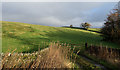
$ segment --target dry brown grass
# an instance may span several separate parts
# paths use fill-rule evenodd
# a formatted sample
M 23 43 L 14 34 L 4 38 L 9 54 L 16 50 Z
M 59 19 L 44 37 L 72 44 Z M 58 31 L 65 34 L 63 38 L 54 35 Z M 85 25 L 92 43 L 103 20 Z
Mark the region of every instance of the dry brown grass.
M 40 51 L 40 48 L 39 51 L 32 53 L 13 53 L 14 51 L 11 53 L 5 53 L 1 56 L 3 57 L 2 62 L 2 68 L 72 68 L 74 67 L 74 63 L 73 62 L 75 59 L 70 58 L 72 57 L 72 53 L 73 53 L 74 49 L 73 50 L 71 53 L 71 47 L 65 44 L 53 43 L 51 43 L 48 48 L 44 49 Z M 80 51 L 76 52 L 79 53 L 79 52 Z

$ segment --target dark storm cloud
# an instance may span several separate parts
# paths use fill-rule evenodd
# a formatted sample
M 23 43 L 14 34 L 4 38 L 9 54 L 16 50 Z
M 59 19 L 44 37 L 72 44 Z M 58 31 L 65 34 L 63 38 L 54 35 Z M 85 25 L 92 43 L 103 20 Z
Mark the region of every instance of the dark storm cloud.
M 67 2 L 63 3 L 48 3 L 42 2 L 44 3 L 38 2 L 39 3 L 35 2 L 24 2 L 16 3 L 18 2 L 14 2 L 12 3 L 3 3 L 2 7 L 3 9 L 2 8 L 3 16 L 3 21 L 10 21 L 21 22 L 35 24 L 45 25 L 52 26 L 61 26 L 73 24 L 75 26 L 79 26 L 80 24 L 80 23 L 84 22 L 88 22 L 92 24 L 94 28 L 95 27 L 99 27 L 99 26 L 101 27 L 104 22 L 104 21 L 106 17 L 106 16 L 109 12 L 116 4 L 116 3 L 93 2 L 76 2 L 78 3 L 74 2 L 68 3 Z

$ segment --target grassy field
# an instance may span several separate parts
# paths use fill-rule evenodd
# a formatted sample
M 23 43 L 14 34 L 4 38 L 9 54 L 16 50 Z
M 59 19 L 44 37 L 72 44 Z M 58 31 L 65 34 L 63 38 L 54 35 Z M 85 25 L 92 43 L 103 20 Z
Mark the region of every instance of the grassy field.
M 38 25 L 29 24 L 16 22 L 9 22 L 3 21 L 2 24 L 2 52 L 8 52 L 10 48 L 10 52 L 11 51 L 15 49 L 18 49 L 15 51 L 20 52 L 32 52 L 38 50 L 38 48 L 42 48 L 40 49 L 46 48 L 41 46 L 46 46 L 46 47 L 48 46 L 50 42 L 55 42 L 59 41 L 60 43 L 73 44 L 78 44 L 82 47 L 84 47 L 84 43 L 87 42 L 88 42 L 89 46 L 90 44 L 99 45 L 103 45 L 108 47 L 119 48 L 119 45 L 111 42 L 100 41 L 102 40 L 102 38 L 99 33 L 98 33 L 91 31 L 84 30 L 80 29 L 69 28 L 61 27 L 54 27 Z M 89 29 L 92 30 L 98 31 L 100 30 L 93 29 Z

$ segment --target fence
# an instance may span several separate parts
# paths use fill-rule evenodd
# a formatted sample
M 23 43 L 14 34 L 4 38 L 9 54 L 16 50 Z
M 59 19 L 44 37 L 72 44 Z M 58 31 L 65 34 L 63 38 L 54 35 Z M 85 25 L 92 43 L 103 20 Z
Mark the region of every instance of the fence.
M 109 60 L 115 62 L 120 62 L 120 49 L 116 48 L 110 48 L 101 46 L 97 46 L 93 45 L 88 46 L 86 42 L 85 45 L 85 50 L 89 53 L 87 54 L 93 55 L 101 59 Z

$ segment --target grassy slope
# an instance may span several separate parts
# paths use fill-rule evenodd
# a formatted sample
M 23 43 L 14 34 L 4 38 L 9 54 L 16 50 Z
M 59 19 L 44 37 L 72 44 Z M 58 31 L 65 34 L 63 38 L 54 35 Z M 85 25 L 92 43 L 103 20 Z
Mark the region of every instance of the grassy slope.
M 17 48 L 17 51 L 20 52 L 27 52 L 28 50 L 28 52 L 32 51 L 30 52 L 37 50 L 39 46 L 40 47 L 43 48 L 43 45 L 47 46 L 51 41 L 58 41 L 62 43 L 73 44 L 81 44 L 79 45 L 84 46 L 84 43 L 87 42 L 90 44 L 94 44 L 98 45 L 102 44 L 102 45 L 116 48 L 119 47 L 118 45 L 114 43 L 106 42 L 101 41 L 102 37 L 98 36 L 101 34 L 94 32 L 88 31 L 80 29 L 67 28 L 59 27 L 53 27 L 38 25 L 29 24 L 14 22 L 9 22 L 3 21 L 2 24 L 2 33 L 3 31 L 2 38 L 2 51 L 4 52 L 8 51 L 8 49 L 14 50 L 13 49 Z M 43 42 L 47 43 L 45 44 L 43 44 Z

